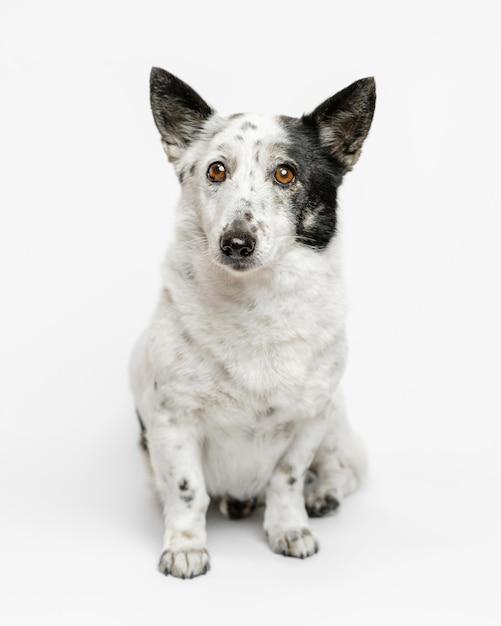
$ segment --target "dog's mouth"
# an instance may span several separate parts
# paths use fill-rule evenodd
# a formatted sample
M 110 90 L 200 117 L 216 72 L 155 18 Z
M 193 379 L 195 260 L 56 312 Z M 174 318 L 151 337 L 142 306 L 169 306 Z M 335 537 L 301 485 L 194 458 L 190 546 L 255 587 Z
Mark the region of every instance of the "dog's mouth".
M 220 256 L 219 263 L 227 269 L 238 273 L 242 273 L 254 269 L 258 267 L 258 263 L 254 257 L 244 258 L 236 258 L 228 257 L 223 254 Z

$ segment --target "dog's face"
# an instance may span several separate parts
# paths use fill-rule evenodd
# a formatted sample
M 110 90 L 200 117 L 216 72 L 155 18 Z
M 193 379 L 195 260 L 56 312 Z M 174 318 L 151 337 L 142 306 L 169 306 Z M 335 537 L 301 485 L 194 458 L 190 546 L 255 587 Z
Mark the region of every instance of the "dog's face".
M 193 238 L 201 238 L 211 261 L 235 273 L 241 274 L 273 264 L 291 247 L 302 246 L 318 249 L 326 248 L 336 231 L 337 190 L 344 174 L 355 164 L 371 123 L 375 102 L 375 90 L 373 78 L 358 81 L 322 104 L 311 114 L 298 119 L 244 114 L 223 118 L 216 113 L 187 85 L 167 72 L 154 68 L 151 75 L 151 98 L 153 114 L 169 159 L 173 163 L 183 188 L 183 203 L 197 211 L 197 225 L 203 233 L 193 232 Z

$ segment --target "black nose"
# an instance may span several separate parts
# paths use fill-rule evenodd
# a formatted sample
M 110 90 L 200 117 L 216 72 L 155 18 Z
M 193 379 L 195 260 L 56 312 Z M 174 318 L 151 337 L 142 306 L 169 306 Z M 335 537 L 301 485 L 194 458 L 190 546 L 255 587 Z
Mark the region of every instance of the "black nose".
M 256 240 L 248 231 L 239 231 L 235 230 L 226 232 L 221 238 L 220 245 L 222 252 L 228 257 L 232 257 L 236 259 L 250 257 L 254 251 Z

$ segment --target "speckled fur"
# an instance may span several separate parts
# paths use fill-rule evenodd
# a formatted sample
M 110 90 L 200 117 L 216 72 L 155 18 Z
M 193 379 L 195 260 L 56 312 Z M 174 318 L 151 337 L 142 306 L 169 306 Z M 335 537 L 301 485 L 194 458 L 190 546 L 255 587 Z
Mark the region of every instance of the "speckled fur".
M 336 113 L 322 108 L 298 121 L 250 114 L 221 118 L 191 88 L 161 69 L 152 70 L 152 109 L 166 152 L 176 171 L 182 188 L 173 243 L 169 248 L 163 270 L 163 287 L 153 319 L 135 347 L 131 364 L 131 378 L 136 407 L 141 420 L 143 445 L 149 452 L 156 488 L 164 507 L 165 532 L 159 570 L 185 579 L 202 574 L 210 568 L 206 544 L 205 515 L 210 498 L 220 499 L 222 512 L 233 518 L 251 513 L 257 500 L 265 502 L 264 530 L 273 551 L 302 558 L 314 554 L 319 547 L 309 525 L 308 515 L 324 515 L 334 510 L 345 495 L 357 488 L 365 460 L 359 443 L 347 424 L 339 383 L 346 360 L 344 291 L 341 279 L 339 242 L 335 227 L 336 189 L 355 157 L 338 150 L 349 150 L 349 127 L 343 110 L 343 142 L 334 142 Z M 236 225 L 255 239 L 255 251 L 241 264 L 227 259 L 221 250 L 221 236 Z M 291 162 L 297 175 L 291 186 L 281 186 L 272 178 L 276 167 Z M 227 169 L 225 182 L 215 183 L 206 178 L 209 164 L 222 161 Z M 313 161 L 318 158 L 320 170 L 330 171 L 323 191 L 317 188 Z M 373 82 L 366 78 L 356 96 L 373 102 Z M 303 138 L 312 157 L 302 165 L 300 145 Z M 362 138 L 357 132 L 357 151 L 370 126 L 372 110 Z M 314 235 L 314 224 L 326 224 L 318 236 Z M 302 220 L 313 235 L 301 235 Z M 305 487 L 305 476 L 311 467 L 313 479 Z M 327 133 L 329 114 L 334 118 Z

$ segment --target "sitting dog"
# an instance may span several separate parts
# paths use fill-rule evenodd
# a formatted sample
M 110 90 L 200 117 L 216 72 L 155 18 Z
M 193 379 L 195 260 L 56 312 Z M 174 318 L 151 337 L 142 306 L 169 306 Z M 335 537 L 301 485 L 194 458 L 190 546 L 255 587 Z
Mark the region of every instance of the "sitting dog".
M 165 261 L 161 294 L 152 321 L 134 349 L 131 364 L 131 380 L 145 448 L 148 452 L 157 491 L 163 506 L 165 529 L 159 571 L 185 579 L 207 573 L 210 563 L 206 545 L 206 512 L 211 498 L 228 518 L 248 516 L 257 504 L 265 503 L 264 531 L 273 552 L 302 559 L 316 553 L 319 545 L 311 530 L 308 517 L 328 515 L 357 487 L 365 464 L 361 445 L 347 423 L 339 384 L 346 358 L 344 295 L 340 269 L 339 235 L 336 228 L 337 192 L 345 173 L 355 165 L 370 127 L 375 107 L 375 84 L 372 78 L 359 80 L 319 105 L 312 113 L 299 118 L 243 114 L 221 117 L 189 86 L 161 68 L 151 71 L 151 108 L 164 148 L 182 188 L 173 241 Z

